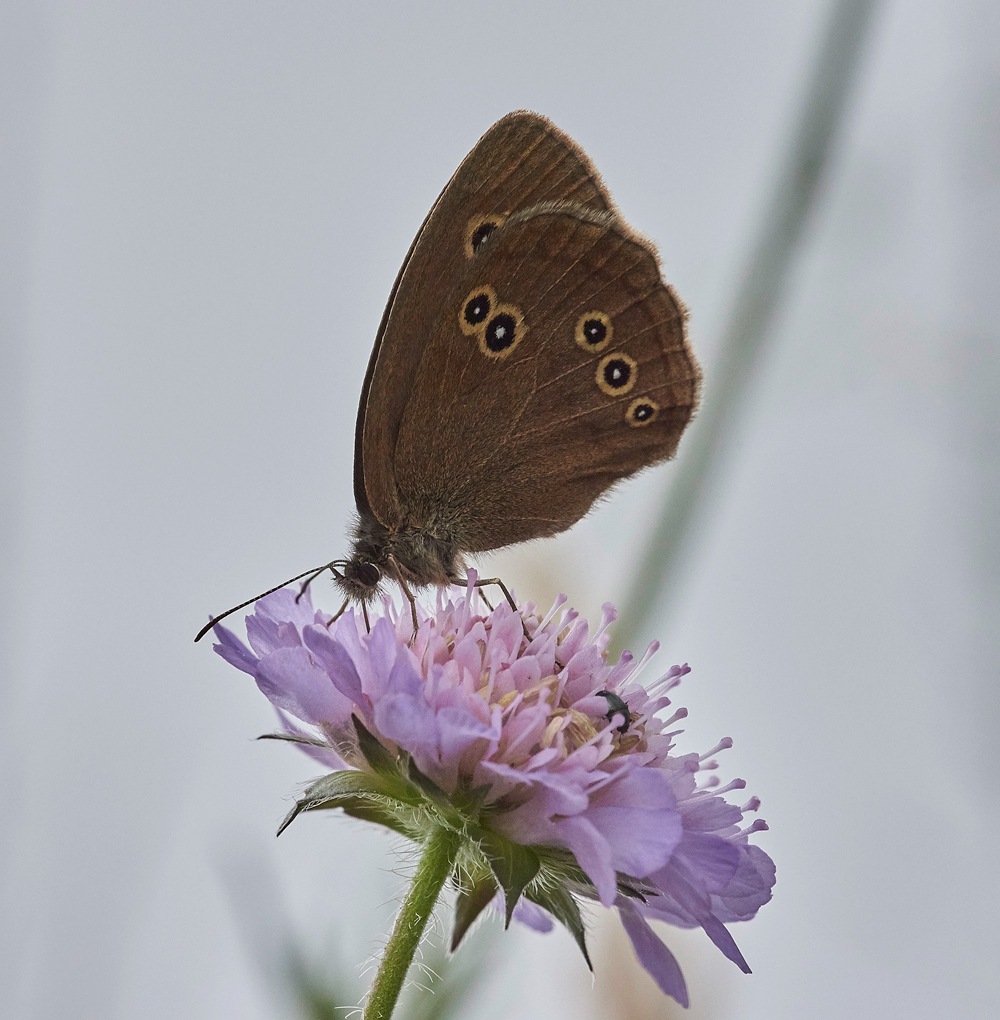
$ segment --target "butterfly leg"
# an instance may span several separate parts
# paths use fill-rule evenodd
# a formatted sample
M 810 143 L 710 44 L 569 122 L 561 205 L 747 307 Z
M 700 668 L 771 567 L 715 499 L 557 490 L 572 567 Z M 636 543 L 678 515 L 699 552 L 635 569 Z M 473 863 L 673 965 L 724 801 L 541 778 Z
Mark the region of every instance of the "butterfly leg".
M 349 599 L 345 599 L 342 605 L 335 615 L 334 614 L 325 626 L 328 630 L 343 614 L 346 610 L 350 600 Z
M 490 585 L 496 585 L 500 587 L 508 603 L 515 613 L 519 612 L 517 605 L 503 581 L 499 578 L 491 578 L 487 579 L 479 579 L 474 583 L 474 587 L 481 588 Z M 469 579 L 462 579 L 455 583 L 467 585 Z
M 413 594 L 401 579 L 399 583 L 402 591 L 409 603 L 413 630 L 413 638 L 415 638 L 419 627 L 416 609 L 416 601 Z
M 362 602 L 362 611 L 366 626 L 366 630 L 369 634 L 371 630 L 367 609 L 367 606 Z
M 516 614 L 521 615 L 516 603 L 503 581 L 499 578 L 490 578 L 488 579 L 479 579 L 474 583 L 474 587 L 481 588 L 485 586 L 494 584 L 500 587 L 509 605 Z M 526 638 L 530 643 L 531 637 L 522 616 L 522 627 Z M 467 577 L 462 579 L 456 579 L 453 583 L 460 586 L 469 584 Z M 489 606 L 488 600 L 486 605 Z

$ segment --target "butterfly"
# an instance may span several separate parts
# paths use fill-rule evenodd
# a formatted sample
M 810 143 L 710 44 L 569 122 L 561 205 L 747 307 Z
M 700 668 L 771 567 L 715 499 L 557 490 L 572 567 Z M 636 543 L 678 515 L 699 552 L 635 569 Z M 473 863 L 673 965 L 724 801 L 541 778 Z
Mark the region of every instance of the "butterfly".
M 329 568 L 347 603 L 369 604 L 389 580 L 401 586 L 417 623 L 411 587 L 462 583 L 465 556 L 557 534 L 573 526 L 614 483 L 673 455 L 698 401 L 700 371 L 685 336 L 685 309 L 661 276 L 655 248 L 622 220 L 590 159 L 572 140 L 541 115 L 521 110 L 501 118 L 477 143 L 440 194 L 414 240 L 395 281 L 374 344 L 361 393 L 355 436 L 354 485 L 357 518 L 351 555 L 284 582 L 316 577 Z

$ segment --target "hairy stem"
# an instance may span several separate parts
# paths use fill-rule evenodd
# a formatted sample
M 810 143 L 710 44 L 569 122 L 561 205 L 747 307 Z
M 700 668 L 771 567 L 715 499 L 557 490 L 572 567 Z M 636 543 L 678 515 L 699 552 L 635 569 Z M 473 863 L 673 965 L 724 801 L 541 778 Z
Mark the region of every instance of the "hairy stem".
M 395 922 L 394 928 L 386 947 L 364 1011 L 364 1020 L 389 1020 L 397 1002 L 404 980 L 442 887 L 452 870 L 462 837 L 460 833 L 440 827 L 430 838 L 426 844 L 412 884 Z

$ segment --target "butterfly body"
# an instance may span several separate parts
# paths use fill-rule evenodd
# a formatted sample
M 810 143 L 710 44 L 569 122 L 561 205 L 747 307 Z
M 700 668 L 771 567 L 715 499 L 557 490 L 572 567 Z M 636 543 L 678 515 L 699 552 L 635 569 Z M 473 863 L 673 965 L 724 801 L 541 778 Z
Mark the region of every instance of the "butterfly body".
M 561 532 L 580 519 L 613 483 L 672 455 L 696 404 L 700 372 L 685 339 L 683 307 L 661 279 L 655 249 L 619 218 L 598 174 L 582 150 L 543 117 L 520 111 L 503 118 L 480 140 L 440 195 L 411 246 L 383 316 L 361 395 L 356 431 L 354 485 L 358 516 L 351 556 L 334 575 L 347 597 L 364 602 L 378 595 L 385 578 L 415 587 L 453 583 L 465 572 L 463 556 Z
M 461 558 L 460 530 L 456 536 L 455 523 L 426 513 L 419 523 L 400 527 L 392 532 L 372 516 L 361 516 L 356 526 L 352 554 L 335 575 L 336 582 L 345 596 L 353 601 L 369 602 L 378 596 L 386 578 L 404 586 L 424 587 L 430 585 L 443 586 L 458 580 L 464 571 L 464 563 Z

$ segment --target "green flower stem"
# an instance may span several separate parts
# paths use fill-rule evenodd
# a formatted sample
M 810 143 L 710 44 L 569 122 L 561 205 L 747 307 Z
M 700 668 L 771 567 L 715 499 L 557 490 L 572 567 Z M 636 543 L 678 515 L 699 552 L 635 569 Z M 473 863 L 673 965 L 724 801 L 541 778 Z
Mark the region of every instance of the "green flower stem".
M 426 843 L 411 887 L 396 919 L 393 931 L 386 947 L 364 1011 L 364 1020 L 389 1020 L 395 1007 L 406 975 L 441 890 L 452 870 L 463 836 L 452 829 L 438 828 Z

